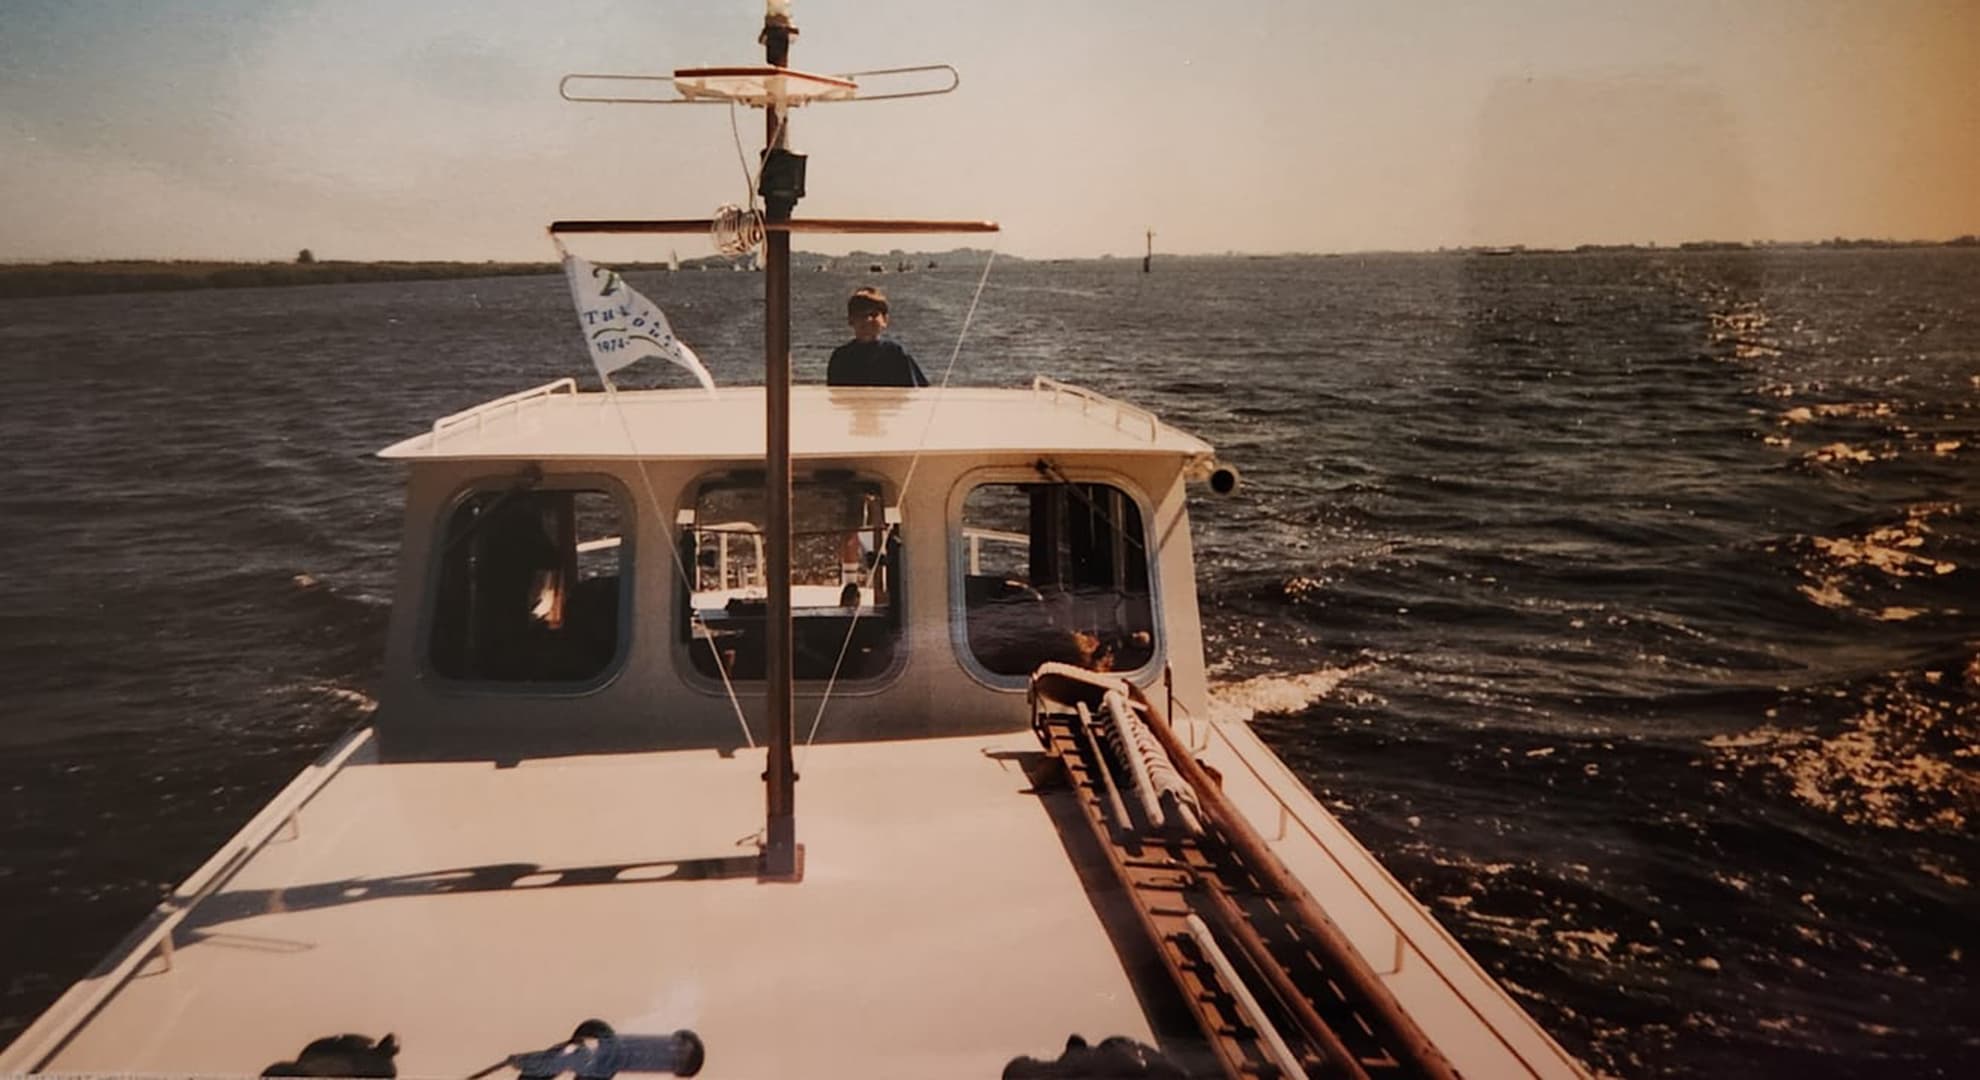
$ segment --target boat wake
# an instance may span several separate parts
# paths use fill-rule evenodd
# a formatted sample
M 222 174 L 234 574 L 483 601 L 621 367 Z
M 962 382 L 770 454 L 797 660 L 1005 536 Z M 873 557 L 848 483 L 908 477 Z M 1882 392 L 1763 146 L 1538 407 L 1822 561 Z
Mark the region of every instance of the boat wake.
M 1210 719 L 1243 722 L 1262 715 L 1290 715 L 1302 712 L 1320 701 L 1333 695 L 1344 682 L 1369 668 L 1367 663 L 1297 674 L 1267 674 L 1227 683 L 1211 683 L 1209 699 Z

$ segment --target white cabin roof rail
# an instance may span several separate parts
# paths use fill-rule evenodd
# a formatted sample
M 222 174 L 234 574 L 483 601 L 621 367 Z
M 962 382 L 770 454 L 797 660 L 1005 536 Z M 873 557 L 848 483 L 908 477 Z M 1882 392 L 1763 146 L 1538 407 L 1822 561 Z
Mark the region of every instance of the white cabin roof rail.
M 472 408 L 443 417 L 434 422 L 431 435 L 435 443 L 455 429 L 471 423 L 477 432 L 484 430 L 490 418 L 505 411 L 512 416 L 519 415 L 526 406 L 548 402 L 552 395 L 561 393 L 575 396 L 577 392 L 576 380 L 570 376 L 488 401 Z
M 1033 385 L 1033 391 L 1050 394 L 1055 404 L 1068 397 L 1078 402 L 1082 416 L 1109 409 L 1113 414 L 1112 424 L 1115 429 L 1127 432 L 1137 431 L 1145 424 L 1147 442 L 1158 442 L 1161 426 L 1161 420 L 1152 412 L 1106 396 L 1090 389 L 1067 383 L 1042 375 L 1035 375 Z

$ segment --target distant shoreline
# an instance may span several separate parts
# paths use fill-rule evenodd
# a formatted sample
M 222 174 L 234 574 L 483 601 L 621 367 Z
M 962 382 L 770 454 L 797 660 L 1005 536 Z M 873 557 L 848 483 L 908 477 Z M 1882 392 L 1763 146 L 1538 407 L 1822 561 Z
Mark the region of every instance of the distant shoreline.
M 320 260 L 312 257 L 306 260 L 261 262 L 214 260 L 71 260 L 30 263 L 0 263 L 0 299 L 228 288 L 268 287 L 552 275 L 562 273 L 558 262 Z M 837 257 L 794 251 L 793 270 L 813 270 L 838 265 L 900 270 L 936 266 L 935 260 L 987 255 L 967 248 L 935 253 L 855 253 Z M 738 260 L 720 255 L 679 260 L 678 270 L 727 270 L 737 268 Z M 613 268 L 623 272 L 665 272 L 670 262 L 612 262 Z
M 558 263 L 374 262 L 347 261 L 267 262 L 113 260 L 103 261 L 0 265 L 0 298 L 27 298 L 137 292 L 429 280 L 554 274 L 560 271 Z
M 102 260 L 0 264 L 0 299 L 31 298 L 162 291 L 557 275 L 562 267 L 556 262 L 365 261 L 328 260 L 264 262 L 203 260 Z M 1513 245 L 1452 247 L 1420 252 L 1258 253 L 1187 254 L 1155 252 L 1154 260 L 1325 258 L 1383 255 L 1472 256 L 1699 253 L 1956 248 L 1980 248 L 1980 239 L 1966 235 L 1947 241 L 1906 241 L 1840 238 L 1808 242 L 1689 242 L 1677 244 L 1585 244 L 1567 248 Z M 837 257 L 794 252 L 794 269 L 822 269 L 832 265 L 884 267 L 898 260 L 900 270 L 919 266 L 931 254 L 892 252 L 886 255 L 857 252 Z M 1140 261 L 1138 257 L 1105 254 L 1091 257 L 1032 260 L 1006 255 L 1005 260 L 1020 262 Z M 718 256 L 681 261 L 681 270 L 728 269 L 733 260 Z M 666 262 L 613 263 L 615 269 L 628 272 L 666 271 Z M 946 259 L 977 253 L 960 250 L 933 254 Z

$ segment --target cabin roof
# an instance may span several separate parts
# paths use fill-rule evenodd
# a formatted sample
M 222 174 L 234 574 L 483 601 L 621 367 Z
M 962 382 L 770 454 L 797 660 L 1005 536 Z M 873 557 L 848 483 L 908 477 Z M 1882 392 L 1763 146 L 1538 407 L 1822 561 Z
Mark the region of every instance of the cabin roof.
M 1210 444 L 1162 422 L 1153 413 L 1084 389 L 1039 377 L 1030 388 L 897 388 L 798 386 L 791 389 L 791 445 L 794 458 L 867 458 L 916 454 L 1052 453 L 1157 454 L 1198 460 L 1214 453 Z M 578 392 L 574 379 L 564 379 L 489 402 L 436 421 L 432 429 L 381 450 L 387 459 L 760 459 L 765 447 L 765 393 L 762 387 L 594 392 Z

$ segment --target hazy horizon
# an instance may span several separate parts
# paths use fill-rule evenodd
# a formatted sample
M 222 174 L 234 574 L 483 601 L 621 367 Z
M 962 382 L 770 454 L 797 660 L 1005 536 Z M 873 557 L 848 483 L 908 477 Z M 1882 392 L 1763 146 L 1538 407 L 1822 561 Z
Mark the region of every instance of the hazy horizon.
M 952 62 L 962 86 L 945 97 L 795 110 L 792 147 L 812 157 L 801 217 L 994 218 L 1006 226 L 995 250 L 1028 258 L 1139 256 L 1150 228 L 1158 254 L 1352 254 L 1479 246 L 1818 241 L 1835 237 L 1940 242 L 1980 230 L 1980 6 L 1962 0 L 1679 2 L 1661 5 L 1515 0 L 1455 9 L 1423 4 L 1094 4 L 796 1 L 793 67 L 827 73 Z M 555 258 L 543 227 L 554 218 L 701 217 L 746 195 L 728 109 L 579 105 L 560 100 L 556 80 L 567 72 L 665 72 L 682 65 L 760 62 L 761 3 L 669 4 L 590 0 L 555 11 L 516 2 L 409 7 L 368 2 L 16 0 L 0 40 L 0 126 L 11 146 L 0 166 L 0 262 L 132 259 L 284 260 L 309 247 L 320 259 L 537 262 Z M 596 258 L 647 261 L 709 254 L 705 240 L 683 236 L 582 240 Z M 875 237 L 806 238 L 823 255 L 871 247 Z M 761 113 L 737 110 L 746 153 L 762 143 Z
M 1520 249 L 1532 254 L 1573 253 L 1580 247 L 1634 247 L 1641 250 L 1678 251 L 1686 245 L 1741 244 L 1752 250 L 1818 248 L 1835 244 L 1904 247 L 1965 246 L 1954 243 L 1978 233 L 1955 236 L 1918 238 L 1888 237 L 1825 237 L 1810 239 L 1756 239 L 1752 240 L 1694 239 L 1670 243 L 1620 244 L 1583 243 L 1558 246 L 1518 245 L 1452 245 L 1423 249 L 1363 249 L 1343 251 L 1284 250 L 1274 251 L 1168 251 L 1158 248 L 1152 253 L 1158 262 L 1164 258 L 1319 258 L 1400 255 L 1460 254 L 1486 249 Z M 160 257 L 111 255 L 46 259 L 0 257 L 0 266 L 41 266 L 101 263 L 141 263 L 288 264 L 297 262 L 297 255 L 247 258 L 197 255 Z M 559 258 L 553 252 L 537 258 L 418 258 L 387 255 L 363 258 L 352 258 L 310 249 L 313 263 L 422 263 L 470 265 L 487 264 L 541 264 L 554 267 Z M 951 248 L 856 249 L 842 253 L 793 248 L 792 257 L 838 259 L 858 256 L 923 258 L 957 254 L 977 254 L 992 249 L 976 246 Z M 1058 256 L 1027 256 L 999 250 L 998 258 L 1030 261 L 1103 260 L 1141 261 L 1144 251 Z M 637 258 L 614 260 L 620 263 L 666 263 L 667 253 L 648 253 Z M 713 252 L 680 255 L 683 264 L 702 259 L 729 259 Z

